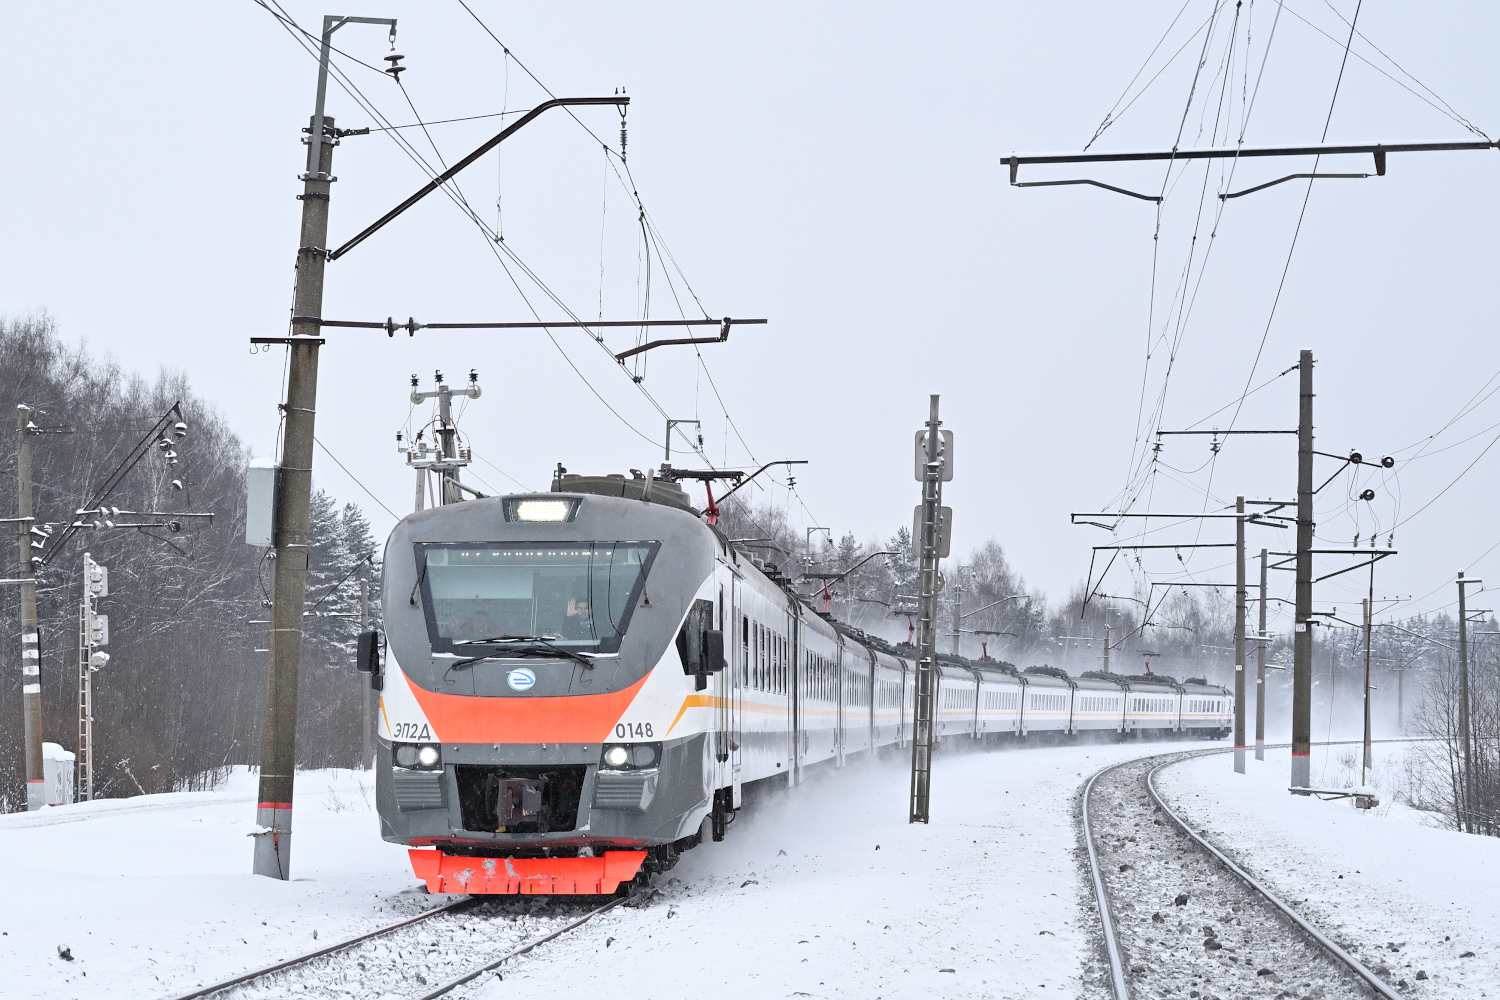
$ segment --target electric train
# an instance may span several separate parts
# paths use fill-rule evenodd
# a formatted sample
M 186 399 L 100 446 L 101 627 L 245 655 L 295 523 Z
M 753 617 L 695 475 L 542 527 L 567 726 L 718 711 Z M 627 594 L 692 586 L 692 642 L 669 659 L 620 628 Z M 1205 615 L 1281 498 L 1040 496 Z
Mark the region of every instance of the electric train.
M 387 542 L 381 593 L 385 633 L 361 635 L 359 663 L 378 692 L 377 804 L 383 839 L 408 846 L 415 874 L 434 893 L 608 894 L 672 866 L 681 851 L 723 836 L 749 785 L 800 782 L 807 768 L 910 745 L 916 663 L 910 646 L 892 646 L 817 612 L 789 592 L 788 582 L 710 525 L 675 481 L 649 475 L 586 477 L 559 473 L 550 493 L 475 499 L 418 512 L 401 520 Z M 1232 693 L 1207 683 L 1091 672 L 1074 679 L 1061 670 L 939 656 L 934 725 L 938 743 L 1071 736 L 1094 729 L 1139 735 L 1175 732 L 1222 739 L 1232 726 Z

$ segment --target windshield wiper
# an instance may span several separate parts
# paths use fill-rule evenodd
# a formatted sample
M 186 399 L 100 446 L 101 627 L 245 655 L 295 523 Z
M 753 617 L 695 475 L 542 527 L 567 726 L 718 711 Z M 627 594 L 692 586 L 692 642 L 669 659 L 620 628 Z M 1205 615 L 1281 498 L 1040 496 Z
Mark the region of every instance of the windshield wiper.
M 457 640 L 452 645 L 467 645 L 506 642 L 521 642 L 538 643 L 553 653 L 573 659 L 589 669 L 594 669 L 594 663 L 578 652 L 553 644 L 556 637 L 546 636 L 503 636 L 484 639 Z M 470 665 L 483 660 L 500 658 L 500 654 L 490 654 L 456 662 L 451 669 Z M 504 656 L 547 655 L 540 650 L 521 648 L 505 652 Z

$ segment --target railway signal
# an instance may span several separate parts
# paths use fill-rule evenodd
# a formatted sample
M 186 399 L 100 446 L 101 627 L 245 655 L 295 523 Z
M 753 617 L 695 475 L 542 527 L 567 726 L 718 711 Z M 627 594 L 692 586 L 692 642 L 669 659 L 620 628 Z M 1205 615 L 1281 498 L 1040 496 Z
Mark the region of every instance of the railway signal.
M 930 414 L 925 430 L 916 432 L 915 478 L 923 484 L 923 501 L 917 509 L 913 535 L 914 547 L 919 558 L 919 591 L 917 637 L 918 658 L 913 723 L 913 752 L 909 823 L 930 822 L 930 775 L 933 740 L 935 656 L 939 558 L 946 555 L 951 537 L 951 509 L 943 507 L 941 501 L 942 483 L 953 479 L 953 432 L 940 430 L 939 396 L 930 395 Z
M 109 596 L 107 568 L 93 560 L 87 551 L 83 559 L 83 594 L 79 610 L 79 634 L 78 743 L 76 788 L 81 800 L 92 801 L 94 796 L 93 779 L 93 723 L 92 674 L 109 663 L 109 655 L 98 648 L 109 643 L 109 616 L 96 613 L 94 600 Z

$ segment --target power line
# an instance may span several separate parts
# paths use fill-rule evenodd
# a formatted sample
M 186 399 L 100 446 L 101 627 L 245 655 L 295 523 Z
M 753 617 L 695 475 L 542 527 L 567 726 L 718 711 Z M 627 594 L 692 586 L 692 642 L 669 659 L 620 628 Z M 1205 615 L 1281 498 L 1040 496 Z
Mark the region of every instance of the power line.
M 314 441 L 339 467 L 362 490 L 384 510 L 399 521 L 401 517 L 388 507 L 345 466 L 315 435 Z
M 1351 53 L 1358 59 L 1469 131 L 1488 140 L 1489 136 L 1457 112 L 1451 105 L 1399 64 L 1362 33 L 1355 31 L 1353 23 L 1342 15 L 1328 0 L 1323 1 L 1343 24 L 1349 25 L 1354 34 L 1367 44 L 1401 72 L 1429 94 L 1431 98 L 1424 96 L 1391 75 L 1357 52 Z M 1287 11 L 1322 36 L 1338 45 L 1338 40 L 1288 6 Z

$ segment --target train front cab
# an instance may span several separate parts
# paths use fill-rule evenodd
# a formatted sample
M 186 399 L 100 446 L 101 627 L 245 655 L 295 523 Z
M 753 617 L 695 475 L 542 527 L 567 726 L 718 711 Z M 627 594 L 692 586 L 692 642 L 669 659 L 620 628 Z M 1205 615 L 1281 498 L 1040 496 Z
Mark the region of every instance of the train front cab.
M 707 634 L 734 628 L 734 573 L 708 528 L 686 511 L 614 497 L 549 494 L 546 500 L 572 503 L 567 521 L 518 522 L 507 505 L 517 498 L 492 498 L 445 506 L 402 519 L 387 545 L 382 597 L 388 647 L 380 683 L 377 800 L 383 839 L 412 847 L 412 866 L 434 892 L 608 893 L 643 870 L 669 866 L 676 853 L 704 836 L 720 790 L 731 788 L 735 723 L 724 713 L 746 668 L 736 642 L 724 642 L 729 669 L 709 670 L 705 644 Z M 613 628 L 608 641 L 570 641 L 565 614 L 572 607 L 599 602 L 591 629 Z M 538 642 L 483 642 L 492 636 L 555 635 Z M 535 626 L 508 621 L 523 612 Z

